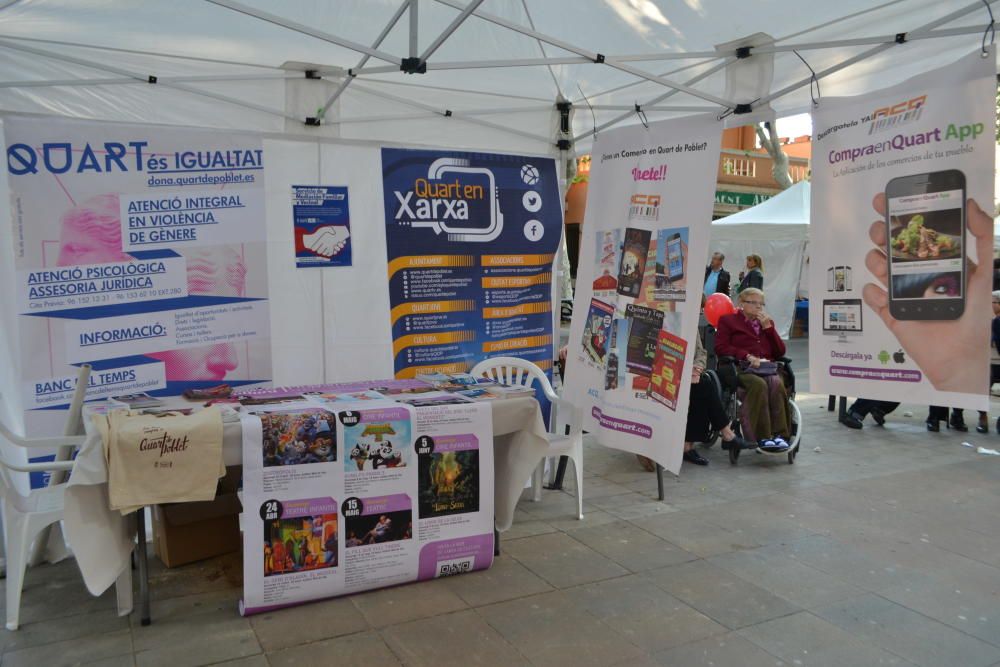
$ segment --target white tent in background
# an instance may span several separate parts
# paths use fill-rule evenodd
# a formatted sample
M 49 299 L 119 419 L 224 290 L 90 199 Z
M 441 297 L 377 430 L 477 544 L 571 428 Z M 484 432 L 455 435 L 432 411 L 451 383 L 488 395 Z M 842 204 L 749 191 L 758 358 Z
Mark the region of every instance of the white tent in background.
M 810 213 L 810 183 L 803 181 L 758 205 L 712 223 L 711 250 L 724 253 L 727 257 L 726 266 L 733 275 L 734 294 L 738 274 L 742 269 L 747 255 L 756 254 L 762 256 L 765 271 L 764 286 L 768 303 L 768 312 L 774 317 L 776 326 L 782 337 L 787 339 L 794 316 L 795 300 L 798 292 L 808 240 L 808 229 Z

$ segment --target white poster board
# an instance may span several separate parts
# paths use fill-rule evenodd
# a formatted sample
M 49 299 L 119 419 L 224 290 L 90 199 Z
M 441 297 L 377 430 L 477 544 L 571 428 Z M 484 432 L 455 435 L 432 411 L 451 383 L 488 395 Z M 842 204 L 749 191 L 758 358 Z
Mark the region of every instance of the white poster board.
M 666 121 L 602 132 L 595 142 L 580 256 L 576 294 L 567 361 L 566 397 L 583 411 L 584 428 L 594 434 L 601 444 L 648 456 L 676 474 L 681 465 L 688 400 L 708 244 L 721 133 L 720 123 L 713 115 Z
M 2 250 L 12 254 L 16 275 L 14 287 L 20 347 L 20 401 L 28 434 L 49 435 L 62 427 L 49 410 L 67 406 L 75 386 L 78 363 L 92 363 L 87 399 L 141 392 L 180 394 L 186 388 L 205 387 L 220 383 L 249 384 L 271 380 L 263 174 L 265 157 L 260 138 L 196 130 L 11 116 L 4 119 L 14 245 Z
M 861 96 L 822 100 L 814 116 L 814 133 L 810 281 L 810 384 L 814 392 L 893 401 L 897 400 L 987 410 L 988 394 L 993 232 L 995 78 L 993 50 L 984 58 L 978 50 L 955 63 L 880 92 Z

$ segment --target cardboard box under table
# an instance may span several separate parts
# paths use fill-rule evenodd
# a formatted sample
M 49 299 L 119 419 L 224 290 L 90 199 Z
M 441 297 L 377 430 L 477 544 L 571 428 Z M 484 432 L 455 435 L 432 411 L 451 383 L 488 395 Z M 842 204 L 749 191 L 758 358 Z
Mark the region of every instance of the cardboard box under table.
M 175 567 L 240 550 L 239 514 L 242 508 L 237 495 L 242 472 L 242 466 L 227 467 L 227 474 L 219 480 L 216 498 L 210 501 L 168 504 L 153 507 L 153 526 L 155 553 L 167 567 Z

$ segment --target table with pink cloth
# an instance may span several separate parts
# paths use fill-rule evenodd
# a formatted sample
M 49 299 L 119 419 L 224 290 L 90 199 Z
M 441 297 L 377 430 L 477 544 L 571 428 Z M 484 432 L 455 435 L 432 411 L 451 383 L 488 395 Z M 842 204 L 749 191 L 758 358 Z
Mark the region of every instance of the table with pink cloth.
M 88 418 L 95 408 L 87 406 L 83 413 L 88 435 L 77 456 L 65 493 L 64 529 L 68 542 L 72 547 L 88 590 L 94 595 L 99 595 L 112 585 L 130 563 L 135 533 L 132 519 L 108 508 L 108 473 L 100 437 Z M 538 402 L 530 396 L 490 400 L 493 423 L 495 484 L 494 489 L 496 528 L 502 532 L 510 528 L 516 506 L 526 482 L 547 451 L 546 430 Z M 242 465 L 242 427 L 238 420 L 224 421 L 223 459 L 227 466 Z M 200 404 L 177 398 L 168 400 L 167 407 L 189 407 Z

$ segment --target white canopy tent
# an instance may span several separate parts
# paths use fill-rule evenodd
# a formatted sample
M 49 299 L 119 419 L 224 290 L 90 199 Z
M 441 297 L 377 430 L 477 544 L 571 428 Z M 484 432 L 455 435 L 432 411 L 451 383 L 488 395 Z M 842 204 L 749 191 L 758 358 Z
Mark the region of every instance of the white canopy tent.
M 746 255 L 755 254 L 762 256 L 765 270 L 764 287 L 768 304 L 768 312 L 774 317 L 776 326 L 781 336 L 787 339 L 794 316 L 795 300 L 798 293 L 808 242 L 808 229 L 810 214 L 810 183 L 804 180 L 758 205 L 712 222 L 711 249 L 726 254 L 727 268 L 733 275 L 734 286 Z
M 636 104 L 649 120 L 704 111 L 721 112 L 749 102 L 755 111 L 785 115 L 809 110 L 811 70 L 817 75 L 823 96 L 853 94 L 889 85 L 957 58 L 976 46 L 993 18 L 983 0 L 845 0 L 835 3 L 811 3 L 808 11 L 792 0 L 758 3 L 729 0 L 359 0 L 306 0 L 278 5 L 264 0 L 177 0 L 166 4 L 132 0 L 0 0 L 0 82 L 3 110 L 111 120 L 218 127 L 397 142 L 551 152 L 558 137 L 572 139 L 584 150 L 594 131 L 636 119 Z M 571 101 L 571 122 L 560 135 L 555 103 Z M 739 73 L 727 82 L 726 69 Z M 757 45 L 739 52 L 737 44 Z
M 588 150 L 594 134 L 614 125 L 708 112 L 738 124 L 809 110 L 814 96 L 859 94 L 893 84 L 956 59 L 991 39 L 993 0 L 849 0 L 803 5 L 789 0 L 753 4 L 739 0 L 335 0 L 305 0 L 281 4 L 258 0 L 0 0 L 0 113 L 25 113 L 100 121 L 193 126 L 261 133 L 269 156 L 265 176 L 269 235 L 268 276 L 271 305 L 274 382 L 281 384 L 391 375 L 391 343 L 384 266 L 384 233 L 378 164 L 358 143 L 478 149 L 569 157 Z M 360 261 L 339 271 L 297 272 L 290 262 L 289 195 L 291 183 L 344 183 L 351 188 L 353 237 Z M 19 363 L 15 306 L 0 294 L 0 388 L 12 387 Z M 13 247 L 8 207 L 0 207 L 0 249 Z M 14 284 L 11 253 L 1 253 L 0 282 Z M 6 179 L 0 179 L 0 201 L 8 198 Z

